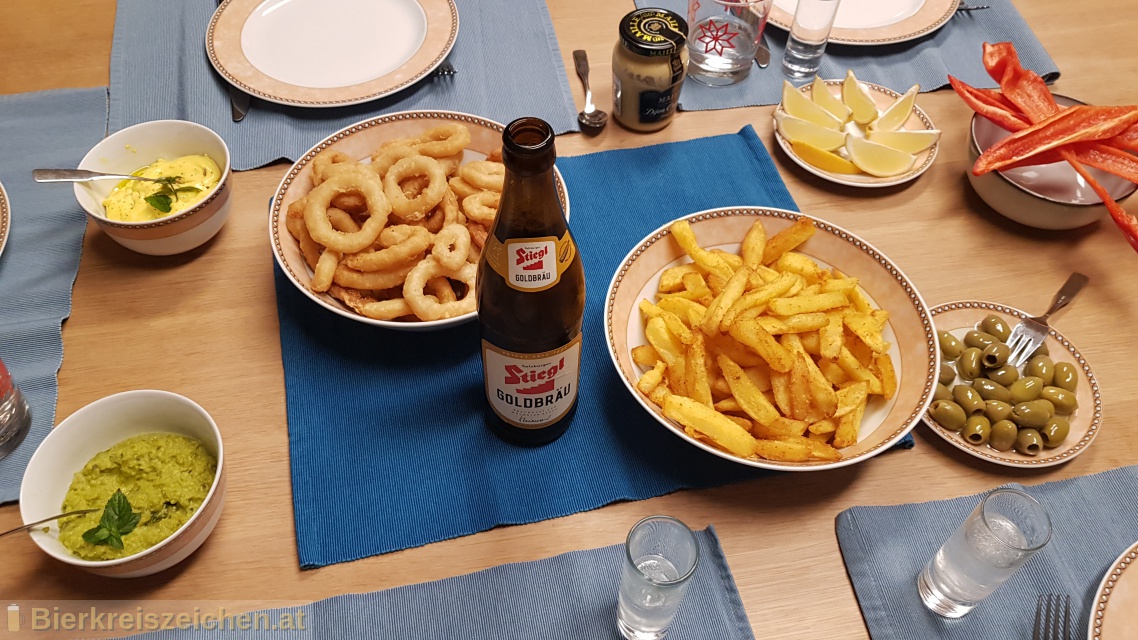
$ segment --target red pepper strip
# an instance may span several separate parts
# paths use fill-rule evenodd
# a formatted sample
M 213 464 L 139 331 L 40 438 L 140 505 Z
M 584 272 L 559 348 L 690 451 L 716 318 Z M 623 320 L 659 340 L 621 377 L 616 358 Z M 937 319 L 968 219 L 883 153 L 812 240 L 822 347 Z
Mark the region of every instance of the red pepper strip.
M 1120 149 L 1125 149 L 1133 151 L 1138 151 L 1138 124 L 1128 129 L 1114 138 L 1105 142 Z
M 994 99 L 990 95 L 963 82 L 949 74 L 948 79 L 952 87 L 968 106 L 997 125 L 1009 131 L 1017 131 L 1030 125 L 1027 119 L 1002 102 Z M 997 95 L 993 92 L 989 93 Z
M 1001 83 L 1007 66 L 1010 62 L 1015 66 L 1020 66 L 1019 60 L 1013 44 L 1009 42 L 994 43 L 984 43 L 982 61 L 989 74 L 997 83 Z
M 1049 118 L 1011 135 L 985 150 L 977 160 L 973 168 L 973 173 L 978 176 L 1014 163 L 1042 152 L 1075 142 L 1101 140 L 1115 136 L 1138 122 L 1138 107 L 1113 107 L 1076 106 L 1060 111 Z
M 1037 123 L 1055 114 L 1059 108 L 1046 84 L 1038 74 L 1022 68 L 1016 60 L 1015 64 L 1008 63 L 1003 78 L 1000 83 L 1004 96 L 1019 108 L 1024 115 L 1033 123 Z
M 1106 144 L 1097 143 L 1092 145 L 1088 149 L 1076 151 L 1075 156 L 1081 164 L 1102 170 L 1132 182 L 1138 183 L 1138 158 L 1129 153 Z
M 1065 158 L 1092 188 L 1105 204 L 1113 220 L 1123 234 L 1125 238 L 1135 251 L 1138 251 L 1138 219 L 1124 210 L 1094 178 L 1086 170 L 1075 157 L 1074 152 L 1064 151 Z

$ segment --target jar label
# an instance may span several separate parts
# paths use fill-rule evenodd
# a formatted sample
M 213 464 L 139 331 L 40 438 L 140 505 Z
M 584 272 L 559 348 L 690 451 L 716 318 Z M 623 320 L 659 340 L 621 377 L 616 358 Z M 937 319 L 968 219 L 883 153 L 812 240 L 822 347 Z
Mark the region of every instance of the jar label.
M 680 55 L 676 54 L 669 57 L 669 67 L 671 75 L 671 82 L 668 88 L 661 91 L 642 91 L 639 96 L 638 115 L 640 123 L 654 123 L 668 119 L 673 115 L 678 105 L 678 99 L 685 70 L 683 61 Z
M 561 275 L 572 263 L 576 253 L 576 247 L 567 229 L 561 239 L 552 236 L 531 238 L 508 239 L 504 245 L 493 234 L 488 237 L 483 250 L 488 265 L 504 279 L 507 285 L 516 290 L 526 292 L 537 292 L 551 288 L 559 283 Z
M 571 409 L 576 398 L 579 379 L 581 340 L 580 333 L 574 339 L 560 349 L 534 354 L 523 354 L 500 349 L 487 341 L 482 341 L 482 354 L 486 395 L 493 410 L 502 420 L 516 427 L 526 429 L 540 429 L 558 421 Z

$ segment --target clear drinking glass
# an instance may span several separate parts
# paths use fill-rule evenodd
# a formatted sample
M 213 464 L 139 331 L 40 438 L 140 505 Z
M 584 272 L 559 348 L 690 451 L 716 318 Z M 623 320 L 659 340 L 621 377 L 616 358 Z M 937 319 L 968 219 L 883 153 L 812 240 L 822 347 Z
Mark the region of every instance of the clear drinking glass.
M 746 78 L 753 64 L 758 44 L 767 21 L 773 0 L 689 0 L 688 15 L 689 30 L 687 43 L 689 56 L 688 76 L 707 85 L 718 86 L 734 84 Z
M 4 458 L 19 446 L 28 432 L 31 422 L 30 411 L 26 402 L 7 369 L 2 361 L 0 361 L 0 459 Z
M 629 640 L 658 640 L 664 637 L 686 592 L 689 582 L 699 563 L 699 547 L 693 532 L 682 522 L 670 516 L 650 516 L 640 521 L 630 530 L 625 547 L 625 556 L 620 587 L 617 626 L 623 637 Z
M 784 74 L 793 78 L 807 78 L 816 74 L 829 38 L 841 0 L 798 0 L 782 63 Z
M 989 493 L 937 552 L 918 576 L 917 585 L 922 601 L 932 611 L 946 618 L 959 618 L 970 611 L 1014 574 L 1030 557 L 1049 542 L 1052 531 L 1050 518 L 1040 503 L 1023 491 L 1001 487 Z

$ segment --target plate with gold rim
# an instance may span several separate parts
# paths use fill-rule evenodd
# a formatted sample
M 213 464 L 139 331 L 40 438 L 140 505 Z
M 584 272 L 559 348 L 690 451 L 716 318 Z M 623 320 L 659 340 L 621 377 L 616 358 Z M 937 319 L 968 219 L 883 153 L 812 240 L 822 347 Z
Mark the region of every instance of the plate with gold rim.
M 11 222 L 11 211 L 8 197 L 2 183 L 0 183 L 0 255 L 2 255 L 10 232 Z
M 1102 423 L 1102 400 L 1098 381 L 1089 364 L 1073 343 L 1052 326 L 1044 342 L 1053 361 L 1073 363 L 1078 373 L 1076 400 L 1078 407 L 1068 418 L 1071 432 L 1057 448 L 1044 448 L 1039 456 L 1025 455 L 1014 450 L 998 451 L 985 444 L 977 446 L 965 441 L 961 434 L 939 425 L 930 415 L 925 415 L 925 422 L 934 433 L 961 451 L 978 458 L 1004 466 L 1023 468 L 1048 467 L 1064 463 L 1085 451 L 1097 435 Z M 1011 328 L 1030 315 L 1013 307 L 985 301 L 963 300 L 934 306 L 931 310 L 937 329 L 947 331 L 960 339 L 989 315 L 1000 316 Z M 963 382 L 958 376 L 955 385 Z
M 226 81 L 253 96 L 275 103 L 302 107 L 323 108 L 357 104 L 388 96 L 423 80 L 444 60 L 456 41 L 459 24 L 458 12 L 453 0 L 224 0 L 208 24 L 206 43 L 207 55 L 212 65 Z
M 1088 626 L 1088 640 L 1138 640 L 1138 628 L 1134 623 L 1134 612 L 1138 607 L 1138 568 L 1133 567 L 1138 561 L 1138 542 L 1136 542 L 1118 556 L 1107 571 L 1097 589 Z
M 959 0 L 843 0 L 839 6 L 829 41 L 833 43 L 858 46 L 870 46 L 904 42 L 923 37 L 940 29 L 952 18 L 959 4 Z M 797 0 L 774 0 L 767 23 L 789 31 L 797 4 Z

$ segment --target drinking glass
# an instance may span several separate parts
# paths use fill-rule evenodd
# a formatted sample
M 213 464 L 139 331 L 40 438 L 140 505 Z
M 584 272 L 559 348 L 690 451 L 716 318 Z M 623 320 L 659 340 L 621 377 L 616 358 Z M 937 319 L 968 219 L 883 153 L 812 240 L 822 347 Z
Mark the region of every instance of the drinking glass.
M 1030 557 L 1048 543 L 1052 530 L 1049 516 L 1041 504 L 1029 495 L 1016 489 L 1000 488 L 989 493 L 944 544 L 919 574 L 917 584 L 922 601 L 930 610 L 946 618 L 959 618 L 970 611 L 1014 574 Z
M 688 15 L 689 30 L 687 43 L 689 56 L 688 75 L 695 80 L 708 85 L 719 86 L 734 84 L 746 78 L 753 64 L 758 44 L 767 21 L 773 0 L 689 0 Z
M 27 404 L 2 360 L 0 360 L 0 459 L 6 457 L 20 445 L 29 430 L 31 419 L 30 412 Z
M 645 518 L 632 527 L 627 538 L 619 596 L 617 626 L 623 637 L 629 640 L 658 640 L 664 637 L 686 592 L 689 582 L 699 563 L 699 547 L 693 532 L 682 522 L 673 517 L 657 515 Z
M 794 78 L 807 78 L 816 74 L 829 38 L 841 0 L 798 0 L 782 63 L 784 75 Z

